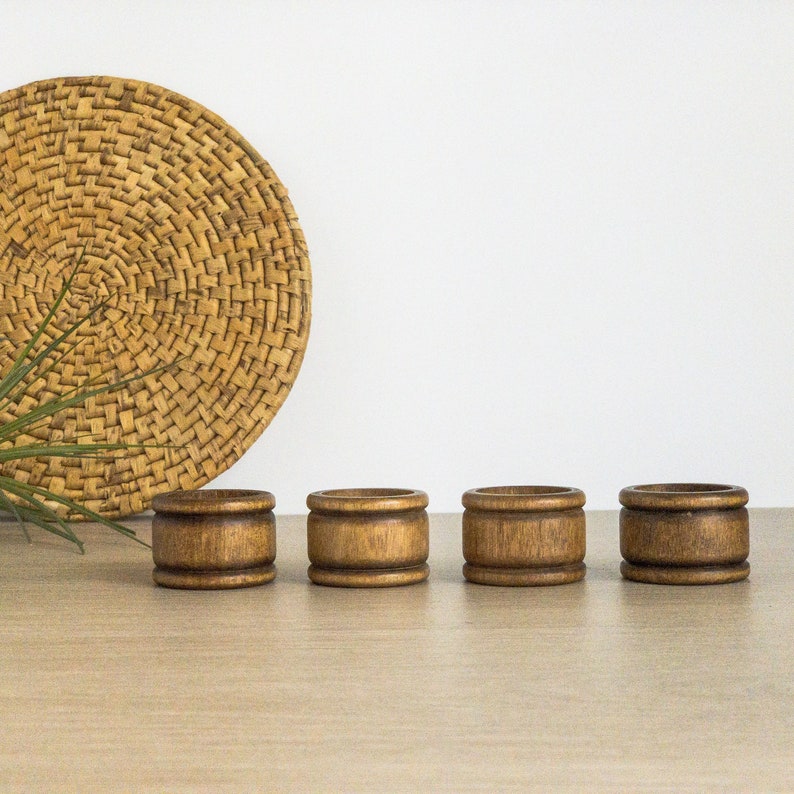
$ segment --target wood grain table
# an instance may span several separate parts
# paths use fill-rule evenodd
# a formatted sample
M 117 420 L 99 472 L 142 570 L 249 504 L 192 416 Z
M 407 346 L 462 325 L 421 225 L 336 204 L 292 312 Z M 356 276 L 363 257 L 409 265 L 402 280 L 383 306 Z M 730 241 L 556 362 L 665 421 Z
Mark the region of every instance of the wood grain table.
M 494 588 L 463 581 L 460 515 L 431 516 L 430 580 L 419 585 L 374 591 L 327 588 L 308 583 L 305 517 L 278 517 L 278 577 L 271 585 L 236 591 L 175 591 L 152 585 L 150 551 L 97 526 L 78 527 L 88 549 L 83 557 L 67 544 L 37 532 L 30 546 L 12 523 L 0 524 L 2 635 L 0 657 L 0 789 L 14 792 L 347 791 L 794 791 L 794 510 L 751 510 L 750 579 L 722 586 L 676 587 L 633 583 L 620 579 L 617 512 L 587 512 L 587 577 L 579 583 L 547 588 Z M 150 518 L 129 523 L 148 538 Z

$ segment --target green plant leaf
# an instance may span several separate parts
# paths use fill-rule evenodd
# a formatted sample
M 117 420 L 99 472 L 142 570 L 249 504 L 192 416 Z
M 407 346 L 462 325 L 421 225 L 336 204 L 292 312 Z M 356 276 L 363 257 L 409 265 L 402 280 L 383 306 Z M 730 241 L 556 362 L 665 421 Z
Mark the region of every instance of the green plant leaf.
M 23 395 L 30 384 L 24 385 L 12 394 L 8 394 L 12 389 L 23 382 L 25 377 L 32 372 L 53 352 L 90 318 L 107 305 L 108 300 L 91 309 L 84 317 L 74 323 L 65 331 L 48 345 L 26 364 L 22 363 L 17 367 L 12 369 L 0 383 L 0 410 L 13 403 Z M 36 376 L 36 379 L 45 375 L 55 367 L 70 351 L 78 346 L 82 340 L 78 340 L 75 344 L 58 354 L 50 366 Z
M 2 474 L 2 463 L 35 457 L 86 458 L 101 459 L 110 457 L 106 453 L 131 450 L 175 448 L 171 445 L 114 443 L 98 440 L 85 441 L 90 435 L 59 442 L 38 442 L 20 443 L 33 432 L 46 427 L 51 418 L 63 411 L 80 406 L 93 397 L 117 391 L 174 366 L 184 359 L 183 355 L 174 361 L 115 381 L 107 380 L 109 373 L 100 373 L 0 425 L 0 511 L 11 513 L 30 540 L 25 524 L 32 524 L 74 543 L 84 552 L 83 544 L 66 520 L 49 505 L 54 503 L 77 515 L 110 528 L 144 546 L 149 546 L 137 537 L 134 531 L 92 510 L 76 501 L 43 488 Z M 0 379 L 0 411 L 20 403 L 34 383 L 45 377 L 82 343 L 83 339 L 70 342 L 71 337 L 88 321 L 109 304 L 110 298 L 95 305 L 36 353 L 36 348 L 71 288 L 85 255 L 85 245 L 42 322 L 17 355 L 9 370 Z
M 32 508 L 17 507 L 19 514 L 25 517 L 27 521 L 62 537 L 74 543 L 84 552 L 83 544 L 73 531 L 66 521 L 41 500 L 36 497 L 31 486 L 6 477 L 0 476 L 0 490 L 13 494 L 29 504 Z M 45 496 L 51 495 L 45 491 Z
M 33 348 L 46 330 L 69 291 L 84 257 L 86 246 L 84 246 L 72 271 L 68 276 L 46 316 L 17 357 L 8 373 L 0 382 L 0 399 L 3 399 L 18 381 L 17 374 L 24 369 L 24 363 Z
M 12 514 L 16 520 L 22 532 L 30 543 L 31 539 L 20 510 L 1 490 L 0 492 L 0 509 L 4 510 Z
M 76 536 L 63 518 L 45 504 L 39 497 L 55 502 L 90 520 L 110 528 L 148 548 L 149 545 L 137 537 L 135 531 L 128 528 L 66 497 L 61 496 L 38 486 L 18 482 L 12 478 L 0 475 L 0 490 L 4 490 L 17 496 L 33 504 L 61 527 L 65 532 L 69 533 L 70 539 L 78 540 Z
M 22 416 L 0 427 L 0 442 L 23 431 L 41 419 L 53 416 L 63 410 L 80 405 L 92 397 L 114 391 L 170 368 L 176 364 L 180 359 L 171 362 L 113 383 L 104 384 L 103 386 L 79 392 L 70 397 L 63 398 L 59 397 L 48 401 L 32 409 Z
M 99 453 L 106 451 L 123 451 L 149 449 L 172 449 L 176 447 L 162 445 L 91 442 L 89 443 L 53 444 L 45 443 L 33 444 L 0 450 L 0 463 L 29 458 L 42 457 L 89 458 L 109 459 L 110 457 Z

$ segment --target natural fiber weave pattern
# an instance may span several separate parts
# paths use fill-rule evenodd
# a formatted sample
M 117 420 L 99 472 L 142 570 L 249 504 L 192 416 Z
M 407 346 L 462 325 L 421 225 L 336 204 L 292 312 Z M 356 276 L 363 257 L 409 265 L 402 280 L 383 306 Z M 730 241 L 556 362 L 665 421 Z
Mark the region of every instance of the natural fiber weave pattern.
M 99 396 L 31 434 L 40 441 L 90 436 L 112 442 L 179 445 L 177 449 L 145 449 L 116 454 L 112 461 L 44 459 L 4 467 L 4 472 L 51 489 L 108 516 L 126 516 L 146 509 L 156 493 L 203 485 L 236 461 L 264 430 L 285 399 L 301 365 L 309 333 L 311 277 L 305 241 L 286 191 L 266 162 L 225 121 L 191 100 L 153 85 L 126 79 L 92 77 L 45 80 L 0 94 L 0 338 L 0 370 L 5 371 L 45 315 L 84 246 L 86 255 L 73 288 L 44 345 L 100 301 L 110 298 L 108 306 L 78 332 L 80 343 L 21 403 L 0 415 L 1 423 L 106 371 L 115 379 L 176 361 L 173 366 L 122 391 Z

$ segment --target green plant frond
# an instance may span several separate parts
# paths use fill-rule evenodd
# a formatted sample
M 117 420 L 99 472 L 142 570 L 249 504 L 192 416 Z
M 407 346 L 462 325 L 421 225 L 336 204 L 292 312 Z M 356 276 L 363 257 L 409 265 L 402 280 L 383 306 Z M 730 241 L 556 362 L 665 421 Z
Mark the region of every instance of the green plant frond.
M 11 478 L 0 475 L 0 490 L 4 490 L 21 496 L 20 489 L 24 492 L 23 498 L 39 496 L 57 503 L 82 516 L 87 519 L 108 527 L 148 548 L 150 545 L 139 539 L 134 531 L 70 499 L 51 492 L 44 488 L 26 483 L 19 483 Z M 8 487 L 10 482 L 13 487 Z M 48 508 L 54 514 L 52 510 Z
M 102 383 L 103 379 L 107 378 L 108 373 L 104 372 L 86 379 L 82 383 L 62 392 L 57 399 L 70 399 L 84 392 L 91 387 L 93 387 L 97 384 Z M 120 380 L 117 382 L 109 381 L 101 385 L 107 388 L 108 393 L 114 391 L 119 385 L 123 385 Z M 150 374 L 151 370 L 147 370 L 138 374 L 141 380 Z
M 101 382 L 106 377 L 107 373 L 102 373 L 87 379 L 82 383 L 64 391 L 52 400 L 48 401 L 47 405 L 53 404 L 57 402 L 73 398 L 81 394 L 81 389 L 84 390 Z M 33 428 L 38 429 L 46 426 L 51 413 L 46 413 L 40 418 L 41 424 L 25 427 L 25 432 L 31 432 Z M 116 389 L 117 383 L 108 382 L 102 385 L 107 387 L 108 393 Z M 141 378 L 146 377 L 150 372 L 139 373 Z M 2 438 L 2 432 L 4 428 L 0 426 L 0 438 Z M 57 413 L 60 409 L 56 409 L 53 413 Z M 30 417 L 30 412 L 25 415 Z M 78 401 L 76 405 L 81 404 Z M 87 395 L 84 399 L 88 399 Z
M 0 510 L 2 510 L 12 514 L 16 520 L 22 532 L 25 536 L 28 542 L 31 542 L 31 538 L 27 530 L 25 523 L 19 508 L 0 490 Z
M 35 495 L 37 490 L 42 491 L 26 484 L 18 482 L 8 477 L 0 476 L 0 490 L 13 494 L 30 505 L 30 508 L 16 507 L 20 515 L 30 522 L 35 524 L 76 544 L 83 551 L 83 544 L 65 520 Z M 52 495 L 45 491 L 42 495 L 46 498 Z
M 65 520 L 38 498 L 47 499 L 63 506 L 89 520 L 105 526 L 147 548 L 151 548 L 149 544 L 139 538 L 133 530 L 66 497 L 55 494 L 48 490 L 28 483 L 20 483 L 10 477 L 0 476 L 0 490 L 4 490 L 29 502 L 38 506 L 55 522 L 76 538 L 74 534 Z
M 39 420 L 56 414 L 63 410 L 80 405 L 92 397 L 117 390 L 174 366 L 181 358 L 174 361 L 137 374 L 113 383 L 108 384 L 64 398 L 60 397 L 48 401 L 0 427 L 0 441 L 7 439 L 21 432 Z
M 154 444 L 140 444 L 91 442 L 93 443 L 53 444 L 44 443 L 38 444 L 33 444 L 0 450 L 0 463 L 29 458 L 42 457 L 96 458 L 108 459 L 110 457 L 99 453 L 110 451 L 122 451 L 152 449 L 175 448 Z
M 10 368 L 0 379 L 0 414 L 15 406 L 24 413 L 0 424 L 0 511 L 12 515 L 29 539 L 26 525 L 34 525 L 74 543 L 83 552 L 83 544 L 64 517 L 59 514 L 58 505 L 69 513 L 105 526 L 148 548 L 148 544 L 138 538 L 134 531 L 69 498 L 2 473 L 4 463 L 37 457 L 112 459 L 112 453 L 122 451 L 173 448 L 177 446 L 146 443 L 136 444 L 102 441 L 101 434 L 83 433 L 58 441 L 36 439 L 32 434 L 47 429 L 52 417 L 66 410 L 78 407 L 94 397 L 121 390 L 148 377 L 172 368 L 187 357 L 181 355 L 171 362 L 125 377 L 113 372 L 101 372 L 29 409 L 24 400 L 36 382 L 40 383 L 86 339 L 84 335 L 76 338 L 78 330 L 110 304 L 111 298 L 96 303 L 82 316 L 51 340 L 42 339 L 72 287 L 87 249 L 86 243 L 69 273 L 65 273 L 62 286 L 41 323 L 28 341 L 17 354 Z
M 29 542 L 32 542 L 26 525 L 31 524 L 39 527 L 50 533 L 63 538 L 78 546 L 81 553 L 84 553 L 84 544 L 66 524 L 68 531 L 64 531 L 55 519 L 50 519 L 45 517 L 40 513 L 38 508 L 30 508 L 18 507 L 23 521 L 22 528 Z
M 46 359 L 51 353 L 59 348 L 76 330 L 103 308 L 108 305 L 109 299 L 95 306 L 86 314 L 55 339 L 26 364 L 14 365 L 7 375 L 0 382 L 0 409 L 11 403 L 24 394 L 27 386 L 23 384 L 15 393 L 9 393 L 17 386 Z M 38 374 L 36 378 L 44 376 L 66 356 L 71 350 L 79 345 L 82 340 L 80 340 L 73 345 L 58 354 L 53 362 L 42 372 Z
M 12 383 L 7 389 L 4 385 L 8 378 L 13 379 L 19 369 L 24 368 L 24 363 L 30 353 L 46 330 L 69 291 L 84 257 L 87 244 L 83 248 L 72 271 L 66 279 L 62 287 L 44 319 L 17 357 L 7 375 L 0 383 L 0 399 L 16 384 Z
M 43 379 L 61 363 L 69 354 L 73 352 L 82 344 L 87 341 L 88 337 L 84 336 L 71 343 L 49 363 L 47 367 L 37 372 L 32 381 Z M 8 401 L 12 401 L 10 397 Z

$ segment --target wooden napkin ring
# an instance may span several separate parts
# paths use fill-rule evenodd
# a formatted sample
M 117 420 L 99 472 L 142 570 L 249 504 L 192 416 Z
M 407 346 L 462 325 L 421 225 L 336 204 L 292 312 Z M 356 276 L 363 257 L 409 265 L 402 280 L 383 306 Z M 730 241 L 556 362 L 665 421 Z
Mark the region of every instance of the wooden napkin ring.
M 462 503 L 465 508 L 462 521 L 464 566 L 463 575 L 469 581 L 480 584 L 508 586 L 535 586 L 565 584 L 581 580 L 585 576 L 586 524 L 584 511 L 585 493 L 575 488 L 548 486 L 503 486 L 469 490 L 462 495 Z
M 744 579 L 749 575 L 749 516 L 746 507 L 749 497 L 746 489 L 736 486 L 713 484 L 690 483 L 641 485 L 624 488 L 618 497 L 623 507 L 620 514 L 620 549 L 624 560 L 621 564 L 621 572 L 625 578 L 646 583 L 691 585 L 728 583 Z
M 152 579 L 158 584 L 167 587 L 185 589 L 227 589 L 253 586 L 270 582 L 275 578 L 276 526 L 274 514 L 275 498 L 270 492 L 250 490 L 208 489 L 192 491 L 177 491 L 155 496 L 153 502 L 155 513 L 152 524 L 152 549 L 155 566 Z
M 308 556 L 311 563 L 308 572 L 309 579 L 316 584 L 346 587 L 382 587 L 412 584 L 425 580 L 429 574 L 427 562 L 429 551 L 429 520 L 425 509 L 428 504 L 427 494 L 417 490 L 378 488 L 317 491 L 306 497 L 310 511 L 307 521 Z

